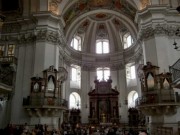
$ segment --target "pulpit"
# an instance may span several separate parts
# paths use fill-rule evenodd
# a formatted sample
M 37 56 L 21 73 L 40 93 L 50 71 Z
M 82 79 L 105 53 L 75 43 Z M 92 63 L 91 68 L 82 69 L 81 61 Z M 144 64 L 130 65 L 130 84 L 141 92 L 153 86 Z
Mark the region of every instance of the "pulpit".
M 96 79 L 94 82 L 95 84 L 95 89 L 91 90 L 88 94 L 89 95 L 90 107 L 89 123 L 119 123 L 119 113 L 118 102 L 118 98 L 119 92 L 116 90 L 118 89 L 113 89 L 111 85 L 112 81 L 113 80 L 109 79 L 106 81 L 104 80 L 100 81 Z

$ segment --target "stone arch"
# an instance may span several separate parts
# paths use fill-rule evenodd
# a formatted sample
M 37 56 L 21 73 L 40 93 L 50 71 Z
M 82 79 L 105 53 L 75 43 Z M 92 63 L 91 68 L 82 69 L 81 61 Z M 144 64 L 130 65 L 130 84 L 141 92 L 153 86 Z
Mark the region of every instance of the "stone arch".
M 128 107 L 130 108 L 131 107 L 135 107 L 135 101 L 138 97 L 138 93 L 134 90 L 133 89 L 130 93 L 129 91 L 128 98 Z
M 72 109 L 72 108 L 76 109 L 80 109 L 81 107 L 81 99 L 80 95 L 76 92 L 72 92 L 69 97 L 69 108 Z

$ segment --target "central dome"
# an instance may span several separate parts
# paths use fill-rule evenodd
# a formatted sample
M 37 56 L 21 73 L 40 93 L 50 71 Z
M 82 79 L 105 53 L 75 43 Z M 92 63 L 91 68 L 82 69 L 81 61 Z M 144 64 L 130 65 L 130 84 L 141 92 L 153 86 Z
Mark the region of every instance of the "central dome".
M 97 50 L 96 43 L 102 41 L 106 41 L 108 44 L 108 50 L 106 55 L 111 55 L 116 53 L 120 53 L 124 52 L 125 44 L 124 37 L 128 37 L 130 34 L 132 41 L 136 41 L 137 30 L 137 26 L 134 21 L 136 10 L 132 5 L 125 0 L 120 0 L 122 1 L 116 0 L 80 0 L 75 2 L 68 2 L 66 10 L 62 14 L 64 19 L 65 25 L 65 29 L 64 27 L 65 35 L 67 40 L 67 44 L 71 49 L 72 45 L 72 42 L 78 42 L 75 51 L 77 50 L 77 53 L 92 55 L 97 55 Z M 75 37 L 77 41 L 72 41 Z M 78 48 L 77 46 L 80 44 Z M 110 59 L 112 58 L 107 58 Z

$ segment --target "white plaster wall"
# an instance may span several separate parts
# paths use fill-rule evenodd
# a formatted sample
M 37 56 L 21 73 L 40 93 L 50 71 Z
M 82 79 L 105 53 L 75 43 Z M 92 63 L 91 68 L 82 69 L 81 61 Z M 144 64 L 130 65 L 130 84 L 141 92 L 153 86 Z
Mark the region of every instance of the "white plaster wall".
M 34 75 L 37 75 L 42 74 L 42 71 L 49 68 L 49 66 L 53 66 L 52 65 L 57 69 L 58 69 L 58 65 L 59 57 L 58 47 L 55 45 L 51 43 L 43 42 L 38 42 L 37 44 L 36 42 L 35 56 L 34 73 Z
M 69 103 L 69 96 L 72 91 L 71 92 L 70 85 L 70 67 L 66 65 L 65 68 L 67 70 L 68 74 L 67 80 L 64 82 L 63 87 L 62 98 L 67 100 Z
M 154 65 L 159 66 L 158 64 L 157 57 L 156 43 L 154 38 L 150 38 L 152 39 L 145 40 L 143 45 L 144 57 L 144 64 L 146 64 L 146 62 L 150 62 Z
M 40 2 L 40 11 L 48 11 L 48 0 L 39 0 Z
M 38 42 L 37 44 L 36 42 L 35 49 L 35 55 L 34 70 L 34 76 L 41 74 L 42 74 L 42 71 L 45 70 L 44 64 L 45 58 L 45 46 L 44 42 Z
M 56 53 L 57 49 L 56 51 L 57 47 L 54 45 L 46 42 L 44 45 L 45 45 L 45 56 L 44 61 L 45 59 L 44 64 L 44 68 L 46 69 L 50 67 L 48 66 L 54 65 L 57 69 L 58 66 L 56 62 L 58 62 L 57 59 L 58 54 L 56 54 L 57 52 Z
M 175 50 L 173 45 L 174 41 L 174 39 L 173 38 L 169 38 L 166 43 L 167 54 L 168 66 L 172 66 L 180 57 L 180 51 L 179 51 Z M 177 45 L 180 46 L 180 38 L 176 37 L 175 42 L 176 40 Z M 180 48 L 178 49 L 180 50 Z
M 135 79 L 127 79 L 127 87 L 132 87 L 137 85 L 137 80 Z
M 34 57 L 33 49 L 34 50 L 32 45 L 25 45 L 20 47 L 19 46 L 18 62 L 16 79 L 15 92 L 12 101 L 11 106 L 12 104 L 11 115 L 11 121 L 12 123 L 21 124 L 27 122 L 29 118 L 28 118 L 22 105 L 23 101 L 23 97 L 27 97 L 29 95 L 30 91 L 30 79 L 32 76 Z
M 119 100 L 119 102 L 121 105 L 119 109 L 119 113 L 121 116 L 120 122 L 121 121 L 123 123 L 127 123 L 128 121 L 128 112 L 127 114 L 128 107 L 125 103 L 125 100 L 127 100 L 127 94 L 128 94 L 127 90 L 126 77 L 126 73 L 125 69 L 122 69 L 118 71 L 118 83 L 119 81 L 118 85 L 118 89 L 120 93 Z
M 167 115 L 165 115 L 164 119 L 164 123 L 166 123 L 162 126 L 167 127 L 173 127 L 173 133 L 176 135 L 177 134 L 178 135 L 178 130 L 179 126 L 178 122 L 180 122 L 180 114 L 179 116 L 180 112 L 180 108 L 178 106 L 177 111 L 178 112 L 174 115 L 165 116 Z
M 114 90 L 115 86 L 117 86 L 117 83 L 119 83 L 117 79 L 118 76 L 117 71 L 110 71 L 110 75 L 112 80 L 112 87 Z
M 169 66 L 175 63 L 175 61 L 177 61 L 180 55 L 180 52 L 177 51 L 173 49 L 173 44 L 172 46 L 173 42 L 172 44 L 167 37 L 163 36 L 157 36 L 155 37 L 156 43 L 157 57 L 158 65 L 160 68 L 160 73 L 165 71 L 168 72 L 169 70 Z M 178 44 L 178 41 L 177 42 Z
M 82 75 L 81 82 L 82 80 L 81 85 L 82 83 L 81 87 L 82 87 L 80 95 L 81 97 L 81 119 L 82 123 L 88 123 L 89 107 L 89 97 L 88 93 L 90 90 L 90 76 L 89 71 L 82 71 L 81 74 Z
M 10 113 L 7 112 L 8 110 L 7 111 L 8 107 L 8 101 L 0 101 L 0 129 L 3 128 L 5 128 L 7 126 L 8 122 L 7 120 L 9 119 L 8 116 L 9 118 L 8 114 Z
M 96 75 L 96 71 L 91 72 L 93 71 L 91 71 L 90 74 L 90 88 L 94 89 L 95 87 L 95 83 L 94 82 Z

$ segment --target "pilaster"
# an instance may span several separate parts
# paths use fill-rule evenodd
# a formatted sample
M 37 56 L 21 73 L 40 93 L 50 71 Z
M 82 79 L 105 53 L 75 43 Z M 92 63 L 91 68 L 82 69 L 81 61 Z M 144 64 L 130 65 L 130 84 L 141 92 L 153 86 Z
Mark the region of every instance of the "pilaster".
M 173 44 L 173 40 L 175 40 L 179 41 L 179 36 L 175 35 L 176 31 L 180 26 L 179 24 L 180 20 L 177 16 L 178 15 L 176 10 L 171 9 L 167 6 L 165 5 L 162 5 L 158 6 L 150 6 L 141 11 L 137 12 L 135 21 L 139 24 L 139 30 L 138 39 L 143 42 L 141 42 L 142 47 L 143 49 L 144 59 L 144 63 L 148 62 L 149 61 L 161 68 L 162 71 L 168 71 L 169 64 L 170 65 L 171 65 L 176 61 L 172 61 L 175 59 L 179 59 L 180 52 L 174 50 L 172 44 Z

